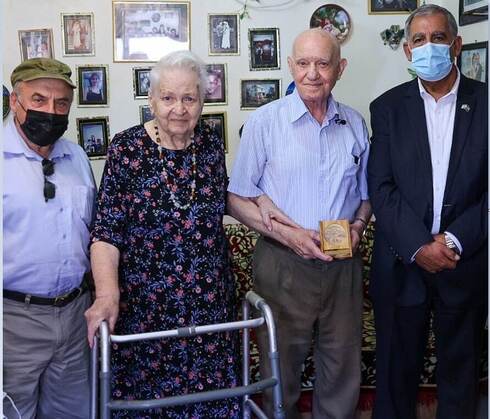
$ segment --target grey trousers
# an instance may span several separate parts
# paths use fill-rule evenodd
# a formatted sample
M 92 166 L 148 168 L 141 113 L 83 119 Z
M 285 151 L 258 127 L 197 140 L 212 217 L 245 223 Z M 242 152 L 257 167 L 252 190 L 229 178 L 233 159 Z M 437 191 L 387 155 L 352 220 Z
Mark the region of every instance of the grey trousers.
M 30 305 L 3 298 L 3 362 L 3 390 L 10 395 L 24 419 L 67 419 L 76 418 L 85 419 L 89 417 L 89 350 L 87 340 L 87 329 L 84 312 L 90 304 L 90 294 L 86 293 L 64 307 Z M 10 419 L 17 419 L 17 415 L 9 402 L 3 402 L 4 414 Z
M 253 266 L 255 283 L 254 288 L 270 305 L 276 322 L 285 412 L 288 419 L 300 418 L 296 405 L 300 395 L 300 382 L 303 364 L 314 337 L 314 359 L 316 375 L 313 396 L 313 419 L 353 419 L 358 400 L 360 386 L 363 285 L 362 280 L 362 260 L 358 255 L 353 258 L 326 263 L 316 260 L 305 260 L 287 249 L 259 238 L 255 249 Z M 257 335 L 261 359 L 260 367 L 262 376 L 271 374 L 267 356 L 267 336 L 265 328 L 258 328 Z M 271 391 L 266 391 L 264 397 L 264 409 L 272 417 Z

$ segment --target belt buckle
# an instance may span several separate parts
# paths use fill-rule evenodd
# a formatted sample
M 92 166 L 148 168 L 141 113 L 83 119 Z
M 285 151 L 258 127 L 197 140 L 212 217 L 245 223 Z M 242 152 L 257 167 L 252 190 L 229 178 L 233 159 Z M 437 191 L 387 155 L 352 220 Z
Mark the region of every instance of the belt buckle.
M 65 295 L 57 297 L 55 297 L 55 302 L 54 300 L 53 306 L 57 307 L 61 307 L 65 305 L 65 301 L 66 301 L 69 295 L 70 294 L 65 294 Z
M 82 288 L 80 287 L 62 296 L 56 297 L 55 298 L 55 302 L 54 300 L 53 306 L 58 307 L 62 307 L 68 303 L 68 302 L 72 301 L 80 296 L 82 292 Z M 77 294 L 72 296 L 73 292 L 77 292 Z M 69 300 L 71 301 L 66 301 Z

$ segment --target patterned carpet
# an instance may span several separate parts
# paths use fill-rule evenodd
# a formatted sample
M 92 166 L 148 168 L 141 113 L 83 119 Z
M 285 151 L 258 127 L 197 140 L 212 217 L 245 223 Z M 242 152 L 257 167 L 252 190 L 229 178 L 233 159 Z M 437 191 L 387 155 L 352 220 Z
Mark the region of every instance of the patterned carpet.
M 374 223 L 370 223 L 367 229 L 360 248 L 364 262 L 364 297 L 362 367 L 362 390 L 359 405 L 360 410 L 368 410 L 372 407 L 372 403 L 375 385 L 375 341 L 374 322 L 372 304 L 367 294 L 370 272 L 370 265 L 373 246 L 374 228 Z M 230 252 L 232 257 L 232 266 L 237 286 L 237 293 L 240 301 L 253 284 L 252 267 L 252 255 L 258 234 L 241 224 L 225 224 L 225 231 L 229 241 Z M 429 339 L 428 348 L 424 364 L 424 369 L 421 379 L 421 396 L 423 404 L 431 404 L 436 400 L 434 395 L 436 358 L 434 348 L 434 337 L 431 331 Z M 302 386 L 305 391 L 304 404 L 308 410 L 309 399 L 307 390 L 311 389 L 314 376 L 314 365 L 310 354 L 305 361 L 305 366 L 302 378 Z M 258 379 L 259 375 L 258 368 L 258 351 L 256 345 L 252 342 L 251 357 L 252 379 Z M 487 351 L 486 347 L 481 362 L 482 377 L 486 380 L 488 370 Z

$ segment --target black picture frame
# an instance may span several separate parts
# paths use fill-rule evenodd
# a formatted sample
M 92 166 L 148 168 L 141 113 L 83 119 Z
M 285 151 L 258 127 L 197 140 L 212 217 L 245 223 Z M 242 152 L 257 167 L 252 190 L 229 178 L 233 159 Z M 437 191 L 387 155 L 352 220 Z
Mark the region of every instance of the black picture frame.
M 395 0 L 391 1 L 383 0 L 368 0 L 368 14 L 408 14 L 420 6 L 420 0 Z
M 84 150 L 89 158 L 105 158 L 109 142 L 109 116 L 98 116 L 100 117 L 86 118 L 76 118 L 79 144 Z
M 488 41 L 480 42 L 462 45 L 462 49 L 457 62 L 458 67 L 464 76 L 483 82 L 488 82 Z
M 144 99 L 148 98 L 148 95 L 150 87 L 150 77 L 151 67 L 137 67 L 133 69 L 133 81 L 134 99 Z
M 250 65 L 250 71 L 263 70 L 275 70 L 280 69 L 280 53 L 279 28 L 254 28 L 248 30 Z
M 488 19 L 488 4 L 486 1 L 482 0 L 473 1 L 471 6 L 464 3 L 469 0 L 459 0 L 459 25 L 463 26 L 486 20 Z
M 216 131 L 217 135 L 223 140 L 225 153 L 229 152 L 228 151 L 227 124 L 226 112 L 208 112 L 202 113 L 200 118 L 199 125 L 202 127 L 206 126 L 211 129 Z
M 140 105 L 139 110 L 140 118 L 140 122 L 142 125 L 149 121 L 153 119 L 154 117 L 152 113 L 149 105 Z
M 252 110 L 280 98 L 281 90 L 281 79 L 243 79 L 241 82 L 241 104 L 240 108 L 244 110 Z
M 78 91 L 78 107 L 107 107 L 109 104 L 108 91 L 108 65 L 84 65 L 84 66 L 76 66 Z

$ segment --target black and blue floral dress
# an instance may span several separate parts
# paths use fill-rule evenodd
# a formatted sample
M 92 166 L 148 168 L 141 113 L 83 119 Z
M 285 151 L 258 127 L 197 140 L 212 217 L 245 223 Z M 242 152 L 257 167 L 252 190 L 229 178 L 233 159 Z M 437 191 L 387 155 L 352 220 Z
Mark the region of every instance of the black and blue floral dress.
M 225 208 L 226 174 L 223 141 L 213 131 L 196 129 L 193 145 L 184 150 L 163 150 L 162 160 L 156 144 L 151 140 L 143 126 L 139 125 L 117 134 L 110 145 L 99 193 L 97 213 L 91 241 L 106 241 L 120 250 L 119 278 L 120 296 L 120 311 L 115 334 L 127 334 L 166 330 L 191 325 L 213 324 L 235 320 L 234 284 L 230 269 L 222 220 Z M 179 338 L 112 345 L 113 399 L 152 399 L 229 387 L 238 385 L 239 366 L 237 333 L 233 332 L 199 336 L 191 338 Z M 240 414 L 240 400 L 232 399 L 150 411 L 119 411 L 112 415 L 116 418 L 238 418 Z M 191 201 L 191 185 L 195 177 L 195 199 Z M 162 166 L 164 164 L 170 184 L 164 181 Z M 195 176 L 192 169 L 192 156 L 194 152 L 196 164 Z M 183 206 L 190 201 L 188 208 L 177 208 L 175 200 Z M 170 189 L 174 190 L 174 203 L 170 198 Z

